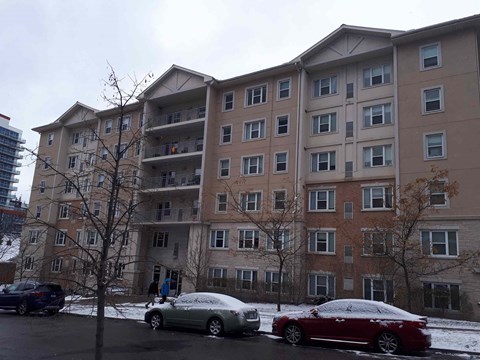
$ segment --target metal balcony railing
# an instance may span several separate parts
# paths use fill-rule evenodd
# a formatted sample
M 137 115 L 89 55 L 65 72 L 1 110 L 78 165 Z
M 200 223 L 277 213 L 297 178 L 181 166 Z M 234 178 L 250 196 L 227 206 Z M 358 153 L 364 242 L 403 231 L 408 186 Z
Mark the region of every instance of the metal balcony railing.
M 150 177 L 142 178 L 140 186 L 142 190 L 148 190 L 160 188 L 177 187 L 190 186 L 195 185 L 199 185 L 201 177 L 200 175 L 184 174 L 177 174 L 174 176 L 164 176 Z
M 194 152 L 203 151 L 203 142 L 199 142 L 198 140 L 192 140 L 188 141 L 171 142 L 159 146 L 151 147 L 147 147 L 145 150 L 145 158 L 148 158 L 166 156 L 190 153 Z
M 173 223 L 192 222 L 199 221 L 199 209 L 195 208 L 172 208 L 170 209 L 166 209 L 145 211 L 136 213 L 134 221 L 136 223 Z
M 205 118 L 206 109 L 205 106 L 195 108 L 182 110 L 167 114 L 160 115 L 148 118 L 147 124 L 147 128 L 151 128 L 188 121 Z

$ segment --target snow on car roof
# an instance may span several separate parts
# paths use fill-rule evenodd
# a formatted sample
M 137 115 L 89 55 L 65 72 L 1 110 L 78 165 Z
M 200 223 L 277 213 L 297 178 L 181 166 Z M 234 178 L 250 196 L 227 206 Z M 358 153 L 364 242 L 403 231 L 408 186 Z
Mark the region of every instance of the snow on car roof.
M 214 297 L 226 305 L 231 306 L 229 307 L 237 308 L 250 307 L 250 305 L 245 304 L 245 303 L 238 299 L 228 295 L 218 293 L 206 292 L 195 292 L 197 293 L 184 294 L 187 295 L 203 295 L 210 296 Z

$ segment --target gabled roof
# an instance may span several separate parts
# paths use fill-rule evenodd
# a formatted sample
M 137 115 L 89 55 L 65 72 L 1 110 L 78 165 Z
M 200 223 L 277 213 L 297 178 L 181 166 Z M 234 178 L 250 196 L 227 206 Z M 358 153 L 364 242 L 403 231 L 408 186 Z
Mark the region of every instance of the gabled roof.
M 93 113 L 97 112 L 98 110 L 77 101 L 77 102 L 61 115 L 58 119 L 51 123 L 31 129 L 39 133 L 43 132 L 47 130 L 51 130 L 56 129 L 62 127 L 63 123 L 72 116 L 78 111 L 82 109 L 89 111 Z

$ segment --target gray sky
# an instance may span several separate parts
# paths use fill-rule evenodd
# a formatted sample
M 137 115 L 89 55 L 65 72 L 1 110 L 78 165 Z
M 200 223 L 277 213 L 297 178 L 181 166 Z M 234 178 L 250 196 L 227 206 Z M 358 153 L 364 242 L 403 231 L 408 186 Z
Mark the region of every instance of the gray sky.
M 156 78 L 174 64 L 223 79 L 277 65 L 291 60 L 343 24 L 399 30 L 409 30 L 480 13 L 480 2 L 476 0 L 405 0 L 394 2 L 371 0 L 289 0 L 110 0 L 0 0 L 0 112 L 11 117 L 10 125 L 22 130 L 27 148 L 32 149 L 38 145 L 39 136 L 29 129 L 54 121 L 77 101 L 98 109 L 105 109 L 108 105 L 101 100 L 102 80 L 108 75 L 107 60 L 119 75 L 135 75 L 140 78 L 152 71 Z M 17 195 L 28 202 L 34 170 L 26 157 L 23 162 Z

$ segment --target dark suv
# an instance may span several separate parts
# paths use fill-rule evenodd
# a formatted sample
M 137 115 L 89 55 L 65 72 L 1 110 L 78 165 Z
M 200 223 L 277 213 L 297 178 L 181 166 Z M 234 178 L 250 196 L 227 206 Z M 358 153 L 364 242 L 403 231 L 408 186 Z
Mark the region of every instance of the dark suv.
M 60 285 L 53 283 L 26 281 L 11 284 L 0 292 L 0 309 L 16 310 L 19 315 L 24 315 L 32 311 L 47 311 L 51 314 L 55 314 L 64 307 L 65 301 L 65 295 Z

